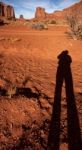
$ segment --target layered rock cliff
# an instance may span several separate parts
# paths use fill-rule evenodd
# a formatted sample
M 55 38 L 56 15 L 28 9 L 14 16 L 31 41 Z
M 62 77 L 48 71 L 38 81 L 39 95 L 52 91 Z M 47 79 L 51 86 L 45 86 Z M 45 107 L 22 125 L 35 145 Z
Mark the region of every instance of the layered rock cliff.
M 14 9 L 12 6 L 8 5 L 4 4 L 6 3 L 0 2 L 0 18 L 12 19 L 15 18 L 15 14 Z
M 63 11 L 54 11 L 54 12 L 50 14 L 46 12 L 45 13 L 45 9 L 40 7 L 36 8 L 35 17 L 35 18 L 40 19 L 58 19 L 62 20 L 63 18 L 63 21 L 66 17 L 66 15 L 75 14 L 77 14 L 80 19 L 82 19 L 82 0 L 80 2 L 73 5 L 67 8 L 62 10 Z
M 38 7 L 36 9 L 35 18 L 39 19 L 37 18 L 41 19 L 45 19 L 46 17 L 46 13 L 44 8 Z

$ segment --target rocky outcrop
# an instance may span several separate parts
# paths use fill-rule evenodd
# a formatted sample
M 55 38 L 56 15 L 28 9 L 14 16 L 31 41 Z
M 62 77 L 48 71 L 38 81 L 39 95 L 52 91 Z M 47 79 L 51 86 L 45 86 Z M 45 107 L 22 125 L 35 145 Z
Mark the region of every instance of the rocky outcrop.
M 15 18 L 14 8 L 12 6 L 4 4 L 3 2 L 0 2 L 0 19 L 2 17 L 7 19 L 11 19 Z
M 44 8 L 38 7 L 36 9 L 35 18 L 40 19 L 45 19 L 46 17 L 46 13 Z
M 21 21 L 25 21 L 24 16 L 22 15 L 20 15 L 18 20 Z
M 67 8 L 63 10 L 63 14 L 66 15 L 74 14 L 78 16 L 78 20 L 79 18 L 81 21 L 82 17 L 82 0 L 80 2 L 75 4 L 70 7 Z
M 46 12 L 45 13 L 45 9 L 40 7 L 38 7 L 37 9 L 36 7 L 35 18 L 36 19 L 40 20 L 49 19 L 53 19 L 57 20 L 64 19 L 63 13 L 62 12 L 64 11 L 56 11 L 50 14 Z
M 62 10 L 63 11 L 54 11 L 53 13 L 49 14 L 46 12 L 45 13 L 45 9 L 40 7 L 36 8 L 35 18 L 38 19 L 54 19 L 59 20 L 57 19 L 61 20 L 65 20 L 67 14 L 68 15 L 73 14 L 77 14 L 80 19 L 82 19 L 82 0 L 80 2 L 73 5 L 72 6 Z

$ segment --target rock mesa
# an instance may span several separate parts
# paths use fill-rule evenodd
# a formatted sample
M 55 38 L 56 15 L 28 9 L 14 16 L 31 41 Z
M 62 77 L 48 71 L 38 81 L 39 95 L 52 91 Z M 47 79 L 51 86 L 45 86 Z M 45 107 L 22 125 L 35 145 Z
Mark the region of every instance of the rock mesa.
M 8 5 L 2 2 L 0 2 L 0 18 L 12 19 L 15 18 L 15 14 L 14 9 L 11 5 Z
M 81 21 L 82 17 L 82 0 L 81 1 L 67 8 L 60 11 L 53 11 L 55 12 L 48 14 L 50 13 L 45 12 L 45 9 L 44 8 L 38 7 L 36 9 L 35 15 L 35 19 L 41 20 L 42 19 L 55 19 L 59 20 L 57 19 L 61 20 L 65 20 L 67 14 L 68 15 L 73 14 L 77 14 Z

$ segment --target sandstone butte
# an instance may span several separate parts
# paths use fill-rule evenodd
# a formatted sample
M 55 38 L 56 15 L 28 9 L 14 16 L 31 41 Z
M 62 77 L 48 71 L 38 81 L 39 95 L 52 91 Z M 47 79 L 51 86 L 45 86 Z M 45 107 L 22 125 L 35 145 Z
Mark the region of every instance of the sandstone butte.
M 72 14 L 77 14 L 79 19 L 82 20 L 82 0 L 81 1 L 65 9 L 61 10 L 54 11 L 53 13 L 47 13 L 45 10 L 45 8 L 39 7 L 36 8 L 35 16 L 36 17 L 32 19 L 42 20 L 53 19 L 57 20 L 62 21 L 66 20 L 66 16 Z M 0 2 L 0 19 L 4 18 L 9 19 L 14 19 L 15 17 L 15 12 L 13 6 L 5 4 L 6 3 Z
M 65 20 L 66 16 L 72 14 L 77 14 L 80 20 L 82 19 L 82 0 L 80 2 L 75 4 L 70 7 L 67 8 L 60 11 L 54 11 L 54 12 L 49 14 L 49 13 L 46 12 L 44 8 L 40 7 L 37 7 L 36 10 L 35 15 L 35 19 L 40 20 L 41 20 L 45 19 L 43 20 L 48 19 L 54 19 L 61 20 Z
M 13 6 L 5 4 L 6 3 L 0 2 L 0 19 L 5 19 L 3 18 L 8 19 L 14 19 L 15 18 L 15 14 Z

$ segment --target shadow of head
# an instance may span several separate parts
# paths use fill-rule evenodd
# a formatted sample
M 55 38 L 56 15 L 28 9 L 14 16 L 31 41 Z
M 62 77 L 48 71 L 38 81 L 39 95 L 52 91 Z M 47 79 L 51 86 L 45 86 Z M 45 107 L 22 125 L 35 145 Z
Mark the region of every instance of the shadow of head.
M 70 66 L 70 64 L 72 61 L 71 56 L 69 54 L 68 50 L 65 50 L 61 52 L 58 56 L 59 57 L 57 57 L 59 61 L 58 64 L 63 67 L 64 66 L 65 67 L 66 66 Z

